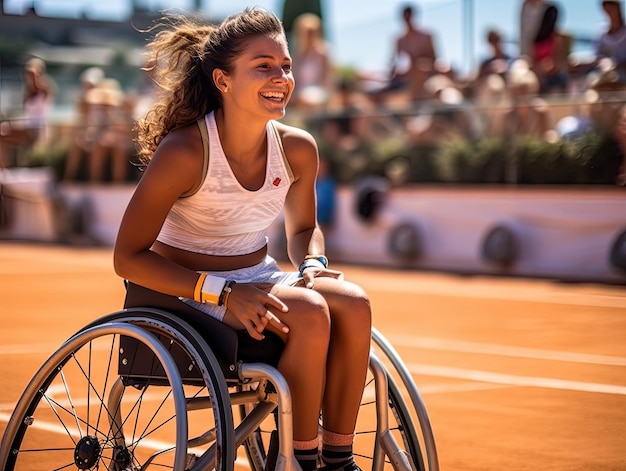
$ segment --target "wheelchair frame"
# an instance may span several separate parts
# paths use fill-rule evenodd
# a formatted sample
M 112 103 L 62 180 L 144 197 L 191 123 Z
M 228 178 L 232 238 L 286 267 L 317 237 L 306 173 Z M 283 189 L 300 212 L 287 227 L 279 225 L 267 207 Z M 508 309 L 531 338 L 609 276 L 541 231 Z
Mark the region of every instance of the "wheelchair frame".
M 53 459 L 58 469 L 108 469 L 118 471 L 144 470 L 159 465 L 176 471 L 233 470 L 239 447 L 244 446 L 250 468 L 254 471 L 264 470 L 267 454 L 265 427 L 277 428 L 280 441 L 276 470 L 301 470 L 293 455 L 291 398 L 286 381 L 276 368 L 267 363 L 236 361 L 236 373 L 232 363 L 221 361 L 201 334 L 180 317 L 162 309 L 133 307 L 106 315 L 81 329 L 71 337 L 45 361 L 24 390 L 8 423 L 0 447 L 0 470 L 19 471 L 47 459 Z M 370 361 L 371 386 L 374 390 L 375 423 L 371 448 L 372 471 L 392 468 L 396 471 L 439 471 L 436 446 L 426 408 L 410 374 L 397 353 L 380 332 L 373 328 Z M 62 424 L 63 447 L 41 442 L 40 433 L 50 428 L 49 422 Z M 191 414 L 197 412 L 210 423 L 208 429 L 203 425 L 199 435 L 190 438 Z M 144 420 L 139 411 L 151 405 L 148 390 L 163 391 L 162 397 L 154 401 L 155 415 Z M 160 432 L 161 421 L 168 434 L 169 442 L 149 441 L 153 432 Z M 86 406 L 73 396 L 74 380 L 80 393 L 87 393 Z M 127 395 L 135 402 L 124 415 L 121 410 Z M 102 361 L 96 354 L 108 351 L 110 356 Z M 234 409 L 240 410 L 240 421 L 234 422 Z M 415 428 L 415 419 L 419 422 L 421 434 Z M 35 427 L 40 422 L 44 423 L 42 429 Z

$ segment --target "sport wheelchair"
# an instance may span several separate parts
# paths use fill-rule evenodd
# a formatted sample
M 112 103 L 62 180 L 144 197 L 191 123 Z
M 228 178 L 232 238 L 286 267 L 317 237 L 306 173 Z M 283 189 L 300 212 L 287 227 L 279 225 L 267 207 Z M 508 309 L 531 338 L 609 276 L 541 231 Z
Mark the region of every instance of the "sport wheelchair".
M 158 308 L 129 302 L 128 295 L 125 309 L 103 316 L 80 330 L 59 347 L 41 366 L 23 392 L 7 425 L 0 447 L 0 469 L 7 471 L 75 469 L 125 471 L 153 470 L 230 471 L 243 468 L 265 471 L 271 432 L 277 430 L 279 441 L 275 470 L 300 471 L 293 454 L 290 392 L 286 382 L 275 366 L 283 343 L 270 333 L 259 343 L 208 316 L 199 316 L 196 310 L 181 311 L 180 303 L 170 306 L 161 302 Z M 377 330 L 373 329 L 368 377 L 359 412 L 354 447 L 356 461 L 363 470 L 439 471 L 436 446 L 426 408 L 408 370 L 392 346 Z

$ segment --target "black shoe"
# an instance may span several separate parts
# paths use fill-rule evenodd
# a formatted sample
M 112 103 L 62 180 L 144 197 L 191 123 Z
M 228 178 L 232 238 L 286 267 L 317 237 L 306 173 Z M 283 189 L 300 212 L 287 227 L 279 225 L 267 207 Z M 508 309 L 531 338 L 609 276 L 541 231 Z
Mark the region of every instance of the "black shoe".
M 266 462 L 265 466 L 264 471 L 274 471 L 275 469 L 279 452 L 279 447 L 278 434 L 277 430 L 273 430 L 270 436 L 270 440 L 267 452 L 266 458 Z

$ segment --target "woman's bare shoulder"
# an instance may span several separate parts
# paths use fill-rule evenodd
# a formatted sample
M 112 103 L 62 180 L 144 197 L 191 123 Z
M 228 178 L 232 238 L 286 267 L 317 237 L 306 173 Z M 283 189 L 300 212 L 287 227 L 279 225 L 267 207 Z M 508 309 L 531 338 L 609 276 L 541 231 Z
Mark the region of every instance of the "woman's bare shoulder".
M 191 124 L 171 131 L 165 136 L 159 145 L 159 149 L 168 152 L 174 151 L 177 153 L 190 153 L 195 154 L 200 149 L 202 149 L 201 135 L 198 126 L 195 124 Z
M 277 129 L 286 152 L 317 152 L 317 145 L 314 137 L 306 130 L 280 122 L 275 122 Z
M 147 168 L 148 174 L 159 175 L 172 181 L 177 180 L 183 189 L 194 187 L 203 167 L 203 151 L 201 135 L 197 125 L 192 125 L 178 128 L 168 133 L 159 144 Z

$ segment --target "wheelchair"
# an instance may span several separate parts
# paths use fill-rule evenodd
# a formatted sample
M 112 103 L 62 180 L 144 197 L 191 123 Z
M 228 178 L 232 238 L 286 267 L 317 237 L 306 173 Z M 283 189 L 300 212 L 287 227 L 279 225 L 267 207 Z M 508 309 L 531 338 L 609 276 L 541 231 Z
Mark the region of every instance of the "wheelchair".
M 59 347 L 41 366 L 24 390 L 7 425 L 0 447 L 0 469 L 6 471 L 45 470 L 105 470 L 120 471 L 159 470 L 190 471 L 247 469 L 262 471 L 267 467 L 270 435 L 276 430 L 279 444 L 275 467 L 277 471 L 301 471 L 293 455 L 291 401 L 288 385 L 276 367 L 283 343 L 268 332 L 262 346 L 209 316 L 193 317 L 174 306 L 153 307 L 126 303 L 124 309 L 106 315 L 83 327 Z M 365 471 L 439 471 L 435 442 L 426 408 L 409 372 L 397 353 L 381 333 L 373 328 L 368 375 L 358 416 L 354 447 L 356 463 Z

